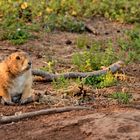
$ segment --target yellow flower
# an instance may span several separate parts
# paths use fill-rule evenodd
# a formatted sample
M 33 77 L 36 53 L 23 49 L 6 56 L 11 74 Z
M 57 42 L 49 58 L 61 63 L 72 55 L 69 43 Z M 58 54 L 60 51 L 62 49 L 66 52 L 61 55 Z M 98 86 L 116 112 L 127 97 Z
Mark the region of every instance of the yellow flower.
M 28 6 L 27 2 L 25 2 L 21 4 L 21 9 L 26 9 Z
M 48 7 L 46 10 L 48 14 L 49 13 L 53 12 L 53 9 L 52 9 Z
M 42 14 L 42 12 L 40 12 L 39 11 L 38 16 L 41 16 Z
M 74 16 L 78 15 L 77 14 L 76 11 L 72 11 L 71 15 Z
M 48 67 L 51 67 L 53 63 L 54 62 L 49 61 L 48 63 Z
M 64 0 L 61 1 L 61 6 L 63 7 L 64 6 L 66 1 Z
M 94 0 L 91 2 L 95 3 L 99 1 L 98 0 Z
M 4 16 L 2 15 L 4 14 L 0 13 L 0 18 Z

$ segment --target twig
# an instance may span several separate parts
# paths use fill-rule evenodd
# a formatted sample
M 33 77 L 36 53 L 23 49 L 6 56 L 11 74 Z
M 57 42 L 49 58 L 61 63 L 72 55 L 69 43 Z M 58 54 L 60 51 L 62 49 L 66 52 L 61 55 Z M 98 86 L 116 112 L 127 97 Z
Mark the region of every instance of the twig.
M 92 76 L 96 76 L 100 75 L 105 74 L 109 71 L 112 71 L 110 72 L 114 73 L 124 66 L 124 62 L 120 61 L 117 62 L 111 65 L 105 69 L 91 72 L 72 72 L 61 74 L 53 74 L 46 72 L 45 72 L 41 70 L 32 70 L 32 74 L 34 75 L 43 77 L 43 81 L 50 82 L 57 79 L 61 77 L 68 78 L 83 78 Z
M 140 110 L 140 105 L 138 104 L 127 104 L 129 105 L 124 105 L 121 107 L 125 108 L 123 107 L 127 108 L 131 108 Z
M 96 35 L 100 34 L 94 29 L 96 28 L 94 28 L 90 25 L 89 24 L 85 24 L 85 29 L 86 31 L 95 35 Z
M 80 106 L 77 106 L 73 107 L 75 106 L 71 106 L 69 107 L 54 108 L 50 109 L 45 109 L 37 111 L 24 113 L 23 114 L 8 116 L 1 116 L 0 119 L 0 124 L 10 123 L 12 122 L 16 122 L 24 119 L 33 117 L 41 115 L 46 115 L 58 113 L 67 112 L 75 110 L 92 109 L 92 108 Z

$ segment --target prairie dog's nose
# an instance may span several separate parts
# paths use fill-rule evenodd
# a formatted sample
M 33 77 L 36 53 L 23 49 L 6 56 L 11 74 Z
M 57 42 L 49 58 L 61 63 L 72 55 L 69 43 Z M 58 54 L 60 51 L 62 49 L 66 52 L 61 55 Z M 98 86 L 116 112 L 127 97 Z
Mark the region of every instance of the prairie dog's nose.
M 31 65 L 33 63 L 30 61 L 29 60 L 28 65 Z

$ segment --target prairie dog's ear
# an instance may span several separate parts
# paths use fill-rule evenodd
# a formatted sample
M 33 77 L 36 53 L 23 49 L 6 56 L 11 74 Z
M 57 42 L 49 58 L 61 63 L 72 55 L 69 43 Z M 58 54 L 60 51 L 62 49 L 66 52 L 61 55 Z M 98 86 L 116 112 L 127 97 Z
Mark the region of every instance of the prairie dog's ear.
M 16 60 L 20 60 L 20 56 L 16 56 Z

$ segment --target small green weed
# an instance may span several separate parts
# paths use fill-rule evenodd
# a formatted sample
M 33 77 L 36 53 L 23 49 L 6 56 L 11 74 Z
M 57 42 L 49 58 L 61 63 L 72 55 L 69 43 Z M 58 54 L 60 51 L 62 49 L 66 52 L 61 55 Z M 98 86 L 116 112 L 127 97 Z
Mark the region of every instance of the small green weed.
M 128 104 L 129 103 L 132 96 L 130 94 L 122 92 L 114 92 L 116 93 L 111 93 L 113 94 L 109 95 L 109 98 L 116 99 L 119 103 Z
M 60 89 L 60 88 L 64 89 L 68 87 L 69 85 L 69 79 L 67 79 L 62 76 L 63 77 L 58 78 L 57 80 L 53 80 L 52 84 L 55 89 Z
M 127 41 L 125 40 L 121 40 L 120 39 L 119 44 L 121 48 L 121 52 L 124 53 L 122 54 L 126 56 L 124 61 L 127 63 L 135 61 L 140 61 L 140 34 L 139 29 L 136 28 L 136 29 L 128 31 L 127 34 Z
M 52 73 L 55 73 L 55 68 L 56 62 L 52 60 L 53 61 L 49 61 L 47 64 L 47 66 L 39 68 L 42 70 L 45 71 Z
M 18 28 L 17 30 L 13 31 L 8 34 L 7 39 L 11 41 L 13 44 L 17 45 L 24 44 L 30 37 L 30 35 L 26 30 Z
M 113 74 L 110 72 L 106 73 L 108 74 L 98 76 L 94 76 L 85 78 L 85 79 L 84 83 L 90 85 L 91 85 L 97 88 L 102 88 L 111 86 L 115 85 L 117 81 Z
M 81 20 L 77 20 L 70 16 L 60 15 L 54 14 L 52 14 L 48 16 L 47 19 L 48 19 L 46 23 L 47 27 L 46 25 L 46 28 L 52 31 L 53 30 L 57 29 L 62 31 L 75 32 L 76 32 L 80 33 L 85 31 L 85 26 L 84 24 Z
M 0 39 L 3 40 L 11 40 L 9 41 L 16 45 L 19 45 L 25 43 L 27 40 L 35 38 L 36 37 L 29 32 L 31 30 L 27 28 L 29 27 L 21 21 L 20 20 L 16 20 L 12 23 L 13 20 L 6 19 L 8 20 L 5 20 L 4 24 L 1 25 L 1 27 L 4 31 L 5 30 L 1 35 Z
M 88 40 L 87 36 L 83 35 L 81 37 L 80 35 L 77 39 L 76 43 L 77 47 L 81 49 L 86 48 L 86 47 L 88 44 Z

